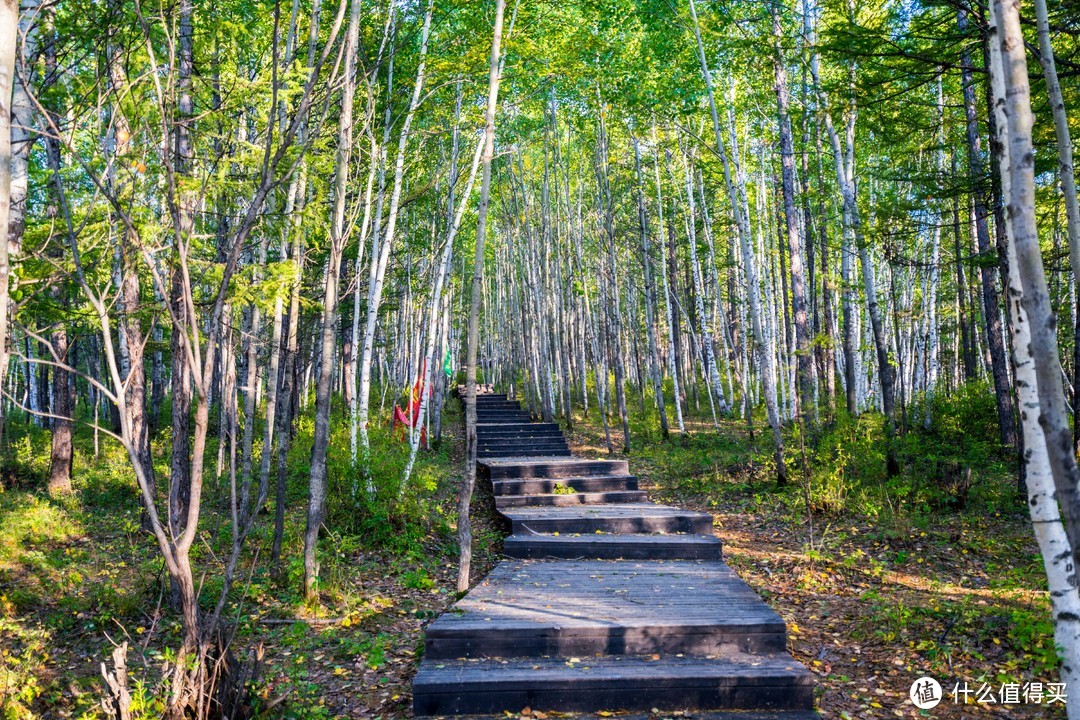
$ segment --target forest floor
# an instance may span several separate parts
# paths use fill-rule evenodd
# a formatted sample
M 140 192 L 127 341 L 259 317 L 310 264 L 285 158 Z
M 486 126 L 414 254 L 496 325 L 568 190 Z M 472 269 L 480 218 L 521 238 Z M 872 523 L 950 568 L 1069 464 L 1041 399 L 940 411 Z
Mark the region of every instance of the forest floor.
M 747 438 L 745 426 L 729 420 L 718 437 L 710 423 L 691 423 L 689 439 L 664 442 L 637 427 L 630 463 L 655 500 L 712 512 L 728 563 L 788 622 L 791 651 L 816 674 L 822 718 L 963 717 L 1062 718 L 1062 706 L 1046 703 L 1048 684 L 1056 681 L 1052 632 L 1042 572 L 1026 513 L 1004 490 L 1009 474 L 991 463 L 976 479 L 967 508 L 940 510 L 898 505 L 887 512 L 871 505 L 815 510 L 812 546 L 800 486 L 777 490 L 768 475 L 768 449 Z M 230 608 L 237 623 L 233 647 L 245 659 L 261 644 L 265 653 L 258 693 L 269 715 L 290 718 L 394 718 L 411 716 L 411 680 L 422 652 L 423 627 L 453 602 L 456 571 L 453 515 L 463 462 L 460 413 L 448 416 L 442 449 L 421 461 L 419 499 L 404 516 L 393 513 L 323 537 L 323 599 L 318 609 L 305 606 L 300 597 L 299 545 L 306 497 L 303 452 L 290 473 L 285 580 L 273 581 L 268 570 L 269 519 L 253 538 L 243 581 Z M 154 546 L 138 528 L 139 511 L 123 457 L 105 444 L 96 462 L 88 439 L 81 436 L 74 497 L 50 500 L 38 486 L 46 433 L 31 431 L 14 446 L 15 469 L 3 477 L 0 492 L 0 717 L 97 718 L 101 664 L 115 643 L 128 640 L 134 677 L 136 717 L 157 716 L 161 698 L 161 666 L 178 642 L 179 624 L 167 605 L 167 584 Z M 474 583 L 498 561 L 503 531 L 483 482 L 474 505 Z M 957 683 L 968 683 L 973 701 L 985 683 L 999 700 L 1002 683 L 1044 682 L 1043 703 L 955 705 L 950 694 Z M 214 552 L 229 540 L 219 497 L 211 493 L 197 562 L 207 569 L 203 597 L 214 598 Z M 939 680 L 946 700 L 933 711 L 916 711 L 906 698 L 912 681 L 925 674 Z M 576 453 L 606 457 L 599 429 L 580 419 L 569 436 Z M 164 470 L 168 457 L 159 449 L 156 460 Z M 394 468 L 401 448 L 387 450 Z
M 1064 705 L 1048 702 L 1047 687 L 1058 680 L 1045 578 L 1025 506 L 1003 500 L 1011 493 L 987 493 L 964 510 L 941 512 L 899 508 L 891 514 L 860 512 L 850 505 L 841 512 L 816 512 L 812 547 L 801 486 L 777 490 L 761 460 L 769 448 L 755 449 L 743 424 L 723 423 L 723 440 L 719 440 L 711 423 L 690 423 L 691 439 L 640 443 L 629 457 L 632 472 L 639 476 L 651 499 L 711 513 L 729 565 L 788 623 L 790 651 L 817 676 L 817 702 L 822 718 L 1064 718 Z M 917 710 L 908 698 L 912 683 L 925 675 L 936 679 L 943 688 L 943 702 L 932 710 Z M 572 432 L 572 446 L 578 454 L 607 458 L 602 431 L 585 423 Z M 1042 682 L 1043 702 L 1024 702 L 1024 684 Z M 1008 485 L 1012 478 L 988 472 L 982 482 Z M 1019 699 L 1002 696 L 1002 685 L 1018 687 Z M 622 434 L 613 430 L 613 444 L 619 449 Z M 961 691 L 972 690 L 967 704 Z
M 269 566 L 272 514 L 252 533 L 241 579 L 229 605 L 235 631 L 231 646 L 241 661 L 250 661 L 260 645 L 264 654 L 257 689 L 262 716 L 293 718 L 386 718 L 411 716 L 411 683 L 423 646 L 423 626 L 454 602 L 457 564 L 453 517 L 464 460 L 460 411 L 449 412 L 440 451 L 422 456 L 413 478 L 417 496 L 405 510 L 324 535 L 321 541 L 322 590 L 319 608 L 308 607 L 302 600 L 302 534 L 306 512 L 306 453 L 311 444 L 300 437 L 291 456 L 283 580 L 272 579 Z M 26 435 L 13 442 L 12 461 L 0 483 L 0 719 L 101 717 L 101 666 L 117 643 L 128 642 L 135 719 L 159 717 L 165 692 L 162 669 L 178 645 L 180 628 L 176 614 L 168 608 L 168 581 L 153 541 L 139 529 L 139 510 L 125 456 L 104 437 L 96 460 L 91 437 L 78 435 L 74 496 L 53 500 L 41 489 L 48 456 L 48 432 L 26 427 Z M 209 487 L 194 563 L 202 575 L 203 606 L 214 603 L 220 583 L 215 576 L 230 539 L 220 485 Z M 502 539 L 490 492 L 479 486 L 473 513 L 475 548 L 472 577 L 481 579 L 497 561 Z M 402 464 L 405 446 L 387 437 L 378 453 L 380 470 L 390 478 Z M 339 454 L 348 448 L 347 423 L 342 437 L 335 439 L 339 485 L 349 486 Z M 155 461 L 164 474 L 169 458 L 155 442 Z M 310 431 L 302 419 L 298 433 Z M 339 499 L 331 489 L 331 506 Z

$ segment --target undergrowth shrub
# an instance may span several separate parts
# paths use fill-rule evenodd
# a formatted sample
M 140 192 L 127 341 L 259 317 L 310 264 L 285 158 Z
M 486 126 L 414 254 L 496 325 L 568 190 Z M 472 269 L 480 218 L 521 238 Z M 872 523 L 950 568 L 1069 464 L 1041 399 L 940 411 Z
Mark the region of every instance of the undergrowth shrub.
M 401 440 L 401 430 L 392 430 L 383 419 L 375 417 L 369 425 L 370 492 L 361 448 L 357 464 L 352 463 L 347 409 L 334 407 L 333 416 L 344 420 L 332 423 L 328 459 L 328 489 L 325 526 L 335 528 L 334 552 L 363 549 L 422 559 L 431 544 L 445 541 L 451 534 L 452 502 L 446 502 L 461 472 L 449 462 L 450 444 L 437 449 L 419 451 L 408 482 L 402 482 L 410 451 L 408 436 Z M 309 475 L 309 458 L 314 422 L 309 414 L 298 420 L 292 451 L 289 458 L 290 491 L 300 503 L 306 500 Z M 452 402 L 444 412 L 443 422 L 444 432 L 453 424 L 458 405 Z
M 971 382 L 960 386 L 952 394 L 936 393 L 921 406 L 929 410 L 929 428 L 925 423 L 925 412 L 916 414 L 909 423 L 909 431 L 899 439 L 900 456 L 911 486 L 910 502 L 924 510 L 963 509 L 970 503 L 995 506 L 1010 498 L 1012 487 L 992 478 L 1011 474 L 1005 450 L 1001 443 L 993 390 L 984 382 Z

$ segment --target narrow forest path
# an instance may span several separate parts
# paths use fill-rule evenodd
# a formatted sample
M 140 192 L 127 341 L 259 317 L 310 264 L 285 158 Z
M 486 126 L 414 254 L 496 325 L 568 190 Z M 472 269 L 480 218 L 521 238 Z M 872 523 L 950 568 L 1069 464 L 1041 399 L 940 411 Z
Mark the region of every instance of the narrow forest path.
M 557 424 L 530 422 L 529 414 L 504 395 L 488 394 L 477 397 L 479 455 L 482 473 L 492 482 L 497 508 L 513 528 L 503 547 L 507 557 L 480 584 L 427 628 L 424 658 L 413 684 L 414 711 L 418 716 L 532 710 L 570 712 L 678 710 L 737 711 L 723 717 L 800 720 L 813 717 L 813 675 L 787 652 L 787 626 L 724 562 L 709 514 L 649 503 L 625 460 L 574 459 Z

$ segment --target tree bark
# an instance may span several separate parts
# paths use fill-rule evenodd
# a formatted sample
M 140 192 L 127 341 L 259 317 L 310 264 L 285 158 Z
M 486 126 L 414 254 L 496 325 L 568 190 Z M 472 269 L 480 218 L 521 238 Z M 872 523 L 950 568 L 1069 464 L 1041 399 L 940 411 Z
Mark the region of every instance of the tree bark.
M 1040 375 L 1048 370 L 1040 367 L 1039 352 L 1043 350 L 1032 335 L 1036 328 L 1029 314 L 1029 306 L 1042 307 L 1044 329 L 1047 312 L 1046 303 L 1029 303 L 1025 280 L 1032 277 L 1037 281 L 1040 275 L 1038 243 L 1034 220 L 1034 196 L 1030 130 L 1032 123 L 1026 65 L 1016 5 L 1008 0 L 995 0 L 990 4 L 989 35 L 993 107 L 997 122 L 997 141 L 992 146 L 998 155 L 1003 194 L 1009 205 L 1006 233 L 1015 241 L 1007 244 L 1009 271 L 1008 305 L 1018 394 L 1020 400 L 1025 452 L 1023 456 L 1028 493 L 1028 507 L 1046 573 L 1055 629 L 1055 641 L 1061 660 L 1061 682 L 1074 686 L 1080 679 L 1080 596 L 1075 581 L 1076 545 L 1063 527 L 1055 490 L 1064 512 L 1075 512 L 1075 480 L 1072 493 L 1060 494 L 1053 454 L 1064 455 L 1065 445 L 1051 451 L 1051 419 L 1046 417 L 1043 402 L 1044 392 Z M 1057 442 L 1065 438 L 1068 431 L 1066 418 L 1058 417 Z M 1069 720 L 1080 719 L 1080 706 L 1071 703 L 1065 707 Z M 1065 393 L 1060 387 L 1058 400 L 1050 405 L 1061 412 Z M 1007 77 L 1002 50 L 1009 55 L 1011 77 Z M 1028 255 L 1026 267 L 1020 263 L 1021 251 Z M 1061 382 L 1056 366 L 1051 373 Z M 997 30 L 1004 25 L 1004 35 Z
M 783 34 L 779 12 L 775 4 L 770 4 L 774 42 L 774 86 L 777 99 L 779 123 L 779 138 L 781 159 L 783 204 L 790 261 L 792 310 L 795 328 L 795 351 L 797 364 L 797 380 L 803 424 L 808 427 L 813 423 L 816 413 L 814 398 L 815 373 L 810 343 L 810 330 L 808 325 L 807 296 L 802 247 L 796 210 L 794 152 L 789 106 L 790 102 L 786 68 L 784 64 L 781 47 Z
M 12 177 L 11 148 L 12 93 L 15 79 L 15 49 L 18 33 L 18 0 L 0 0 L 0 158 L 9 159 L 0 163 L 0 383 L 8 376 L 8 311 L 11 270 L 10 235 L 8 231 L 11 214 Z
M 716 105 L 712 79 L 704 49 L 694 0 L 689 2 L 697 47 L 698 57 L 705 81 L 717 152 L 721 159 L 732 212 L 743 257 L 747 283 L 753 331 L 758 351 L 758 359 L 763 383 L 767 414 L 774 440 L 774 455 L 778 484 L 787 484 L 787 473 L 778 407 L 776 397 L 775 375 L 772 368 L 772 348 L 768 345 L 763 331 L 761 309 L 761 290 L 753 251 L 751 247 L 747 223 L 742 211 L 741 197 L 745 196 L 745 188 L 741 170 L 738 166 L 738 150 L 733 144 L 730 160 L 723 142 Z M 733 180 L 732 163 L 736 165 Z
M 640 143 L 633 137 L 636 197 L 638 210 L 638 219 L 642 245 L 642 257 L 646 332 L 647 336 L 649 372 L 652 380 L 654 396 L 658 412 L 662 438 L 667 439 L 670 432 L 666 411 L 662 377 L 657 344 L 655 322 L 655 285 L 652 273 L 648 221 L 644 198 L 644 190 L 642 180 Z
M 69 345 L 67 329 L 62 320 L 52 330 L 50 351 L 56 364 L 52 369 L 52 389 L 53 402 L 50 410 L 51 446 L 50 470 L 47 487 L 49 494 L 54 496 L 70 494 L 73 490 L 71 474 L 73 457 L 72 418 L 74 404 L 70 388 L 70 375 L 67 369 Z M 45 142 L 48 164 L 52 174 L 49 205 L 46 211 L 52 222 L 56 222 L 61 207 L 61 152 L 59 140 L 49 133 Z M 45 73 L 50 77 L 55 75 L 57 62 L 56 55 L 57 39 L 55 30 L 50 28 L 50 37 L 45 50 Z M 68 303 L 62 276 L 50 290 L 53 301 L 66 310 Z M 61 112 L 59 108 L 47 107 L 53 126 L 59 126 Z M 57 245 L 55 250 L 50 249 L 49 253 L 57 263 L 62 262 L 63 246 Z M 145 424 L 141 430 L 145 436 Z
M 987 344 L 989 348 L 1001 439 L 1003 444 L 1015 451 L 1018 446 L 1018 441 L 1013 413 L 1007 363 L 1003 340 L 998 294 L 995 285 L 994 269 L 983 265 L 980 269 L 982 288 L 982 301 Z M 991 251 L 987 214 L 985 176 L 979 131 L 974 79 L 970 52 L 965 49 L 961 56 L 961 71 L 966 119 L 966 136 L 968 152 L 968 167 L 971 178 L 977 242 L 980 255 L 988 255 Z M 959 10 L 958 15 L 958 26 L 961 32 L 965 31 L 968 25 L 966 10 Z
M 327 452 L 330 440 L 330 411 L 336 329 L 338 318 L 338 284 L 346 232 L 345 221 L 349 168 L 352 155 L 354 98 L 356 85 L 357 61 L 361 0 L 352 0 L 345 45 L 346 62 L 334 173 L 334 195 L 330 227 L 330 252 L 327 260 L 321 332 L 321 362 L 316 390 L 315 421 L 310 463 L 309 500 L 304 549 L 304 590 L 306 599 L 309 603 L 318 601 L 319 565 L 317 555 L 318 538 L 324 514 L 328 479 Z
M 406 152 L 416 109 L 420 102 L 425 77 L 426 59 L 430 34 L 433 0 L 429 0 L 423 21 L 419 59 L 411 100 L 399 135 L 393 186 L 386 230 L 378 249 L 373 248 L 369 277 L 367 317 L 360 371 L 358 422 L 361 445 L 364 456 L 362 460 L 364 472 L 368 478 L 368 493 L 374 492 L 370 479 L 368 426 L 369 417 L 369 401 L 371 382 L 371 368 L 374 350 L 374 341 L 386 270 L 394 240 L 400 206 Z
M 491 183 L 491 166 L 494 154 L 495 119 L 500 81 L 502 32 L 506 0 L 496 0 L 493 37 L 489 62 L 489 81 L 483 141 L 481 194 L 478 208 L 477 227 L 467 343 L 466 374 L 466 470 L 458 501 L 458 537 L 460 554 L 457 581 L 457 592 L 463 592 L 469 588 L 472 553 L 472 539 L 470 515 L 471 498 L 476 478 L 477 456 L 477 415 L 476 410 L 477 376 L 476 370 L 479 339 L 479 319 L 483 288 L 484 252 Z
M 599 106 L 599 138 L 600 170 L 599 177 L 607 241 L 608 269 L 609 275 L 606 289 L 610 299 L 607 320 L 610 327 L 611 353 L 615 379 L 615 393 L 617 406 L 623 431 L 623 453 L 629 453 L 631 443 L 625 393 L 625 369 L 621 336 L 621 302 L 617 277 L 615 224 L 613 201 L 610 187 L 609 170 L 608 140 L 605 116 L 607 112 L 607 105 L 600 99 Z
M 195 326 L 196 319 L 188 315 L 182 271 L 177 260 L 172 275 L 171 301 L 173 305 L 172 358 L 172 441 L 170 491 L 170 525 L 175 536 L 180 536 L 185 529 L 191 497 L 191 412 L 193 397 L 192 387 L 193 377 L 186 349 L 187 341 L 183 335 L 195 336 L 199 331 Z M 193 153 L 191 142 L 190 124 L 194 111 L 191 91 L 193 67 L 193 51 L 192 0 L 180 0 L 178 49 L 179 69 L 177 84 L 179 120 L 176 124 L 174 158 L 176 176 L 183 178 L 191 174 Z M 192 241 L 196 197 L 188 190 L 181 195 L 178 211 L 178 234 L 185 247 Z M 175 252 L 183 253 L 186 249 L 177 247 Z

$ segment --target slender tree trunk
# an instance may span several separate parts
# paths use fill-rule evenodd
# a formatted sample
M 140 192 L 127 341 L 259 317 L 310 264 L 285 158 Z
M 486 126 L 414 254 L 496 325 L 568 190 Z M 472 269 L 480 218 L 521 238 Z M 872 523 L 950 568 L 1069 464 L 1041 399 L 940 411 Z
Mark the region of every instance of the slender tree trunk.
M 303 263 L 303 233 L 301 216 L 306 192 L 306 174 L 302 165 L 297 183 L 299 196 L 296 201 L 297 209 L 291 220 L 293 240 L 291 258 L 297 269 L 297 277 L 290 290 L 288 320 L 282 377 L 281 396 L 282 407 L 278 419 L 278 456 L 276 486 L 274 532 L 272 546 L 271 564 L 274 574 L 280 577 L 282 572 L 281 553 L 283 540 L 288 471 L 288 457 L 292 436 L 292 422 L 297 406 L 296 396 L 298 371 L 300 297 L 301 284 L 299 271 Z
M 935 214 L 937 220 L 931 232 L 929 260 L 929 275 L 924 295 L 926 326 L 924 342 L 926 356 L 925 367 L 924 428 L 929 429 L 932 423 L 930 401 L 937 389 L 939 366 L 938 352 L 939 334 L 937 311 L 937 300 L 940 275 L 940 251 L 941 231 L 945 216 L 939 202 L 939 208 Z M 936 89 L 938 136 L 939 148 L 936 152 L 935 168 L 940 182 L 945 183 L 945 153 L 944 97 L 941 76 L 939 76 Z
M 1019 446 L 1013 413 L 1007 363 L 1004 346 L 998 297 L 993 268 L 982 266 L 980 270 L 982 285 L 982 301 L 987 344 L 989 349 L 1002 444 L 1014 450 Z M 979 132 L 974 79 L 970 52 L 966 50 L 961 55 L 961 70 L 966 118 L 966 133 L 968 152 L 968 167 L 972 183 L 972 196 L 974 204 L 975 224 L 979 253 L 984 256 L 991 252 L 986 203 L 985 176 Z M 961 32 L 965 31 L 968 25 L 966 10 L 959 10 L 958 15 L 958 25 Z
M 644 298 L 648 347 L 649 372 L 652 380 L 654 394 L 659 416 L 662 438 L 667 439 L 670 432 L 666 411 L 662 377 L 658 352 L 654 317 L 655 313 L 655 285 L 652 273 L 648 221 L 644 198 L 644 189 L 642 179 L 640 143 L 634 138 L 635 185 L 638 210 L 639 229 L 642 243 L 642 258 L 644 289 Z
M 426 59 L 430 34 L 433 0 L 429 0 L 423 21 L 419 59 L 411 100 L 399 135 L 393 186 L 386 230 L 377 250 L 373 247 L 369 279 L 367 317 L 360 371 L 358 422 L 363 457 L 363 470 L 368 478 L 368 493 L 374 492 L 370 479 L 368 426 L 372 360 L 374 351 L 374 341 L 386 270 L 395 237 L 403 185 L 405 158 L 413 120 L 420 101 L 425 77 Z
M 727 402 L 723 395 L 722 384 L 716 361 L 713 343 L 713 330 L 706 314 L 704 299 L 705 291 L 703 278 L 697 251 L 697 241 L 695 227 L 696 204 L 694 196 L 692 174 L 689 166 L 692 159 L 684 157 L 684 176 L 687 201 L 688 234 L 695 301 L 694 307 L 697 317 L 704 368 L 710 391 L 710 403 L 717 405 L 721 414 L 726 414 L 730 411 Z M 715 427 L 719 432 L 719 424 Z
M 1039 50 L 1039 59 L 1047 87 L 1047 92 L 1055 128 L 1058 162 L 1058 175 L 1066 213 L 1066 225 L 1068 236 L 1070 265 L 1073 273 L 1074 291 L 1080 298 L 1080 203 L 1078 203 L 1071 135 L 1065 106 L 1056 68 L 1055 56 L 1051 40 L 1046 0 L 1035 0 L 1035 5 Z M 1080 413 L 1076 410 L 1080 397 L 1080 344 L 1075 342 L 1080 339 L 1080 313 L 1077 313 L 1077 319 L 1074 325 L 1074 371 L 1073 384 L 1074 445 L 1080 448 Z
M 664 303 L 664 316 L 667 328 L 668 350 L 667 354 L 669 374 L 671 375 L 673 388 L 673 401 L 677 425 L 681 434 L 686 434 L 680 399 L 681 391 L 676 357 L 678 345 L 676 333 L 677 323 L 672 306 L 672 293 L 669 281 L 667 245 L 662 235 L 658 243 L 661 255 L 660 262 Z M 654 125 L 652 130 L 654 150 L 654 179 L 657 197 L 658 232 L 662 233 L 665 225 L 663 197 L 659 166 L 659 149 Z
M 469 176 L 457 210 L 446 238 L 442 257 L 438 266 L 429 311 L 425 350 L 422 365 L 422 379 L 420 405 L 416 423 L 410 430 L 410 453 L 401 483 L 401 490 L 403 494 L 409 482 L 420 444 L 421 430 L 428 415 L 431 395 L 430 386 L 434 372 L 435 352 L 439 321 L 442 315 L 443 297 L 445 283 L 452 267 L 453 247 L 475 180 L 477 169 L 480 163 L 484 146 L 482 138 L 474 154 Z
M 51 452 L 48 491 L 50 495 L 64 495 L 72 492 L 72 479 L 71 475 L 73 456 L 72 433 L 72 418 L 74 407 L 74 399 L 71 392 L 70 374 L 64 368 L 56 367 L 53 374 L 52 385 L 54 399 L 51 438 Z M 65 364 L 69 362 L 68 356 L 69 348 L 67 330 L 62 325 L 52 332 L 52 351 L 56 354 L 57 362 Z
M 250 326 L 241 344 L 245 359 L 244 396 L 244 424 L 241 451 L 241 487 L 239 503 L 241 526 L 247 523 L 249 509 L 253 507 L 256 513 L 261 505 L 263 498 L 258 494 L 254 506 L 250 501 L 251 486 L 253 481 L 253 451 L 258 403 L 257 398 L 257 388 L 259 383 L 258 366 L 258 339 L 261 331 L 262 315 L 260 307 L 253 303 L 250 307 Z M 253 269 L 253 281 L 258 284 L 262 278 L 262 268 L 266 265 L 269 236 L 265 234 L 260 242 L 257 261 Z M 269 442 L 265 447 L 269 450 Z
M 621 339 L 621 301 L 617 278 L 615 226 L 613 200 L 610 188 L 609 171 L 608 139 L 605 119 L 607 107 L 601 100 L 599 113 L 600 131 L 599 147 L 600 159 L 599 177 L 604 209 L 604 220 L 607 237 L 607 246 L 609 281 L 605 284 L 610 299 L 607 321 L 611 327 L 610 335 L 615 384 L 615 393 L 617 406 L 623 431 L 623 453 L 629 453 L 631 444 L 625 394 L 625 369 Z
M 774 56 L 773 60 L 779 122 L 779 134 L 782 174 L 782 186 L 783 204 L 790 261 L 792 312 L 794 317 L 797 370 L 797 380 L 803 423 L 808 427 L 813 423 L 816 413 L 814 398 L 815 373 L 810 341 L 803 255 L 796 210 L 794 152 L 789 106 L 790 102 L 786 68 L 784 64 L 781 47 L 783 32 L 778 8 L 772 3 L 771 9 L 774 44 Z
M 496 0 L 492 47 L 489 62 L 489 82 L 483 142 L 481 195 L 478 210 L 472 290 L 468 329 L 466 369 L 466 470 L 458 505 L 458 535 L 460 555 L 456 590 L 463 592 L 468 589 L 472 554 L 472 537 L 470 516 L 471 498 L 476 479 L 477 457 L 477 415 L 476 411 L 477 377 L 476 369 L 479 340 L 479 318 L 483 286 L 484 252 L 491 183 L 491 166 L 494 154 L 495 119 L 500 81 L 501 47 L 505 0 Z
M 1045 367 L 1057 357 L 1040 358 L 1039 353 L 1045 349 L 1033 335 L 1050 327 L 1051 353 L 1057 350 L 1053 332 L 1053 316 L 1046 302 L 1029 302 L 1027 279 L 1035 279 L 1034 287 L 1045 286 L 1035 224 L 1030 105 L 1025 53 L 1016 5 L 1008 0 L 993 0 L 990 7 L 990 66 L 994 100 L 991 110 L 997 117 L 997 142 L 991 145 L 998 155 L 1003 194 L 1010 207 L 1006 233 L 1014 241 L 1007 244 L 1009 271 L 1008 305 L 1018 394 L 1020 399 L 1025 452 L 1023 456 L 1028 493 L 1028 505 L 1034 532 L 1044 564 L 1055 626 L 1055 641 L 1061 660 L 1061 681 L 1074 687 L 1080 678 L 1080 598 L 1074 578 L 1076 563 L 1076 532 L 1071 543 L 1067 525 L 1063 527 L 1055 490 L 1066 518 L 1076 511 L 1075 457 L 1071 445 L 1049 448 L 1055 437 L 1060 444 L 1069 433 L 1064 412 L 1064 393 L 1057 368 Z M 1050 393 L 1058 393 L 1057 400 L 1044 405 L 1047 394 L 1041 382 L 1046 373 L 1057 378 L 1058 388 L 1049 388 Z M 1073 461 L 1072 479 L 1065 484 L 1071 491 L 1063 494 L 1056 478 L 1066 476 L 1061 457 Z M 1080 719 L 1080 705 L 1066 704 L 1066 714 L 1070 720 Z M 1058 410 L 1056 435 L 1051 434 L 1055 424 L 1043 409 L 1048 407 Z M 1037 326 L 1029 313 L 1032 307 L 1043 312 Z M 1021 252 L 1028 256 L 1022 264 Z
M 345 220 L 349 167 L 352 155 L 354 98 L 357 79 L 357 51 L 362 0 L 352 0 L 345 45 L 346 66 L 342 96 L 334 177 L 334 195 L 330 227 L 330 253 L 327 261 L 321 331 L 321 361 L 316 389 L 315 421 L 310 463 L 309 500 L 304 549 L 304 589 L 307 602 L 318 602 L 319 565 L 317 555 L 318 538 L 324 514 L 328 479 L 327 452 L 330 440 L 330 411 L 334 364 L 335 337 L 338 318 L 338 288 L 345 237 Z
M 192 452 L 190 419 L 193 396 L 192 389 L 192 372 L 186 350 L 185 332 L 189 337 L 197 336 L 196 318 L 188 316 L 182 273 L 178 260 L 173 270 L 171 298 L 174 320 L 172 335 L 172 444 L 170 490 L 170 522 L 174 535 L 179 536 L 184 532 L 191 496 Z M 194 113 L 192 96 L 193 48 L 192 0 L 180 0 L 178 49 L 179 69 L 177 84 L 179 120 L 176 124 L 174 157 L 175 173 L 180 178 L 191 175 L 193 154 L 190 125 Z M 178 211 L 179 217 L 178 235 L 186 247 L 193 240 L 195 204 L 198 200 L 189 189 L 181 194 Z M 184 253 L 187 248 L 176 248 L 177 253 Z
M 4 26 L 0 33 L 0 133 L 0 156 L 5 157 L 10 153 L 10 163 L 0 163 L 0 232 L 5 233 L 0 250 L 0 385 L 7 379 L 9 363 L 8 336 L 9 288 L 11 262 L 19 257 L 26 224 L 26 203 L 29 185 L 29 157 L 38 133 L 34 132 L 37 112 L 32 96 L 33 69 L 38 50 L 38 29 L 41 0 L 30 0 L 23 3 L 20 17 L 20 2 L 5 2 L 0 19 Z M 5 412 L 0 412 L 0 443 L 6 443 L 5 426 Z M 21 38 L 21 53 L 17 50 Z M 4 143 L 10 143 L 6 151 Z
M 51 406 L 51 453 L 49 477 L 47 487 L 49 494 L 54 496 L 70 494 L 73 490 L 71 474 L 73 457 L 72 434 L 72 419 L 74 404 L 70 389 L 70 375 L 65 366 L 69 365 L 69 339 L 66 327 L 61 320 L 51 333 L 51 352 L 57 365 L 52 368 L 52 388 L 53 402 Z M 54 224 L 61 210 L 61 151 L 59 139 L 50 134 L 46 136 L 45 144 L 49 167 L 52 174 L 49 205 L 45 211 Z M 50 37 L 45 49 L 45 72 L 50 77 L 55 75 L 57 62 L 56 49 L 58 40 L 55 30 L 50 28 Z M 60 307 L 67 308 L 68 304 L 63 283 L 53 286 L 50 294 Z M 57 108 L 51 107 L 45 111 L 49 113 L 52 126 L 59 126 L 61 111 Z M 49 253 L 57 263 L 62 262 L 62 245 L 57 245 L 56 250 Z M 144 424 L 142 431 L 145 436 L 146 431 Z
M 717 151 L 721 158 L 732 211 L 742 252 L 748 290 L 753 331 L 758 351 L 758 357 L 763 383 L 767 414 L 774 440 L 774 455 L 778 484 L 787 484 L 787 475 L 778 405 L 776 399 L 775 375 L 772 368 L 773 357 L 771 347 L 767 344 L 762 325 L 761 304 L 761 290 L 746 219 L 743 214 L 740 198 L 745 196 L 745 184 L 739 164 L 737 147 L 732 146 L 732 156 L 729 160 L 724 146 L 717 112 L 712 80 L 701 36 L 694 0 L 689 0 L 699 60 L 706 86 Z M 731 165 L 735 164 L 734 179 Z

